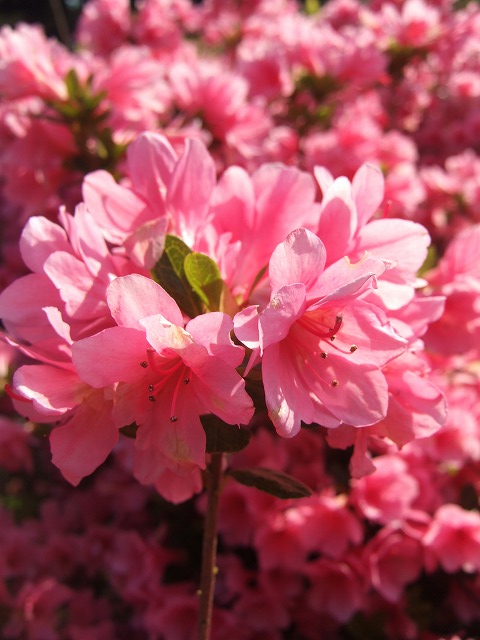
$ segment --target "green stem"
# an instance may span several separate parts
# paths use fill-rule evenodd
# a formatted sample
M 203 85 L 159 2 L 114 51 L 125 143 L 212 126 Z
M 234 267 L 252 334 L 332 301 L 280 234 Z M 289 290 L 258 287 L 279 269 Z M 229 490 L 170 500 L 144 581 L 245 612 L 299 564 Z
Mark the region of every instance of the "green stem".
M 223 453 L 212 453 L 206 481 L 208 502 L 205 517 L 202 556 L 202 564 L 200 586 L 198 593 L 200 599 L 199 606 L 198 631 L 198 640 L 210 640 L 215 581 L 218 569 L 216 565 L 218 509 L 221 489 L 223 458 Z

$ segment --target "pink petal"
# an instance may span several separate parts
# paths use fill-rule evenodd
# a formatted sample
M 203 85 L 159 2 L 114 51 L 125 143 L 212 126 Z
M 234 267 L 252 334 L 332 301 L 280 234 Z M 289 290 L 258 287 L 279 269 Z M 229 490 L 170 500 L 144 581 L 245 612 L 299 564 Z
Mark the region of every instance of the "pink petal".
M 214 215 L 214 224 L 220 233 L 231 232 L 233 240 L 243 239 L 247 232 L 251 232 L 255 224 L 255 204 L 253 186 L 249 175 L 242 167 L 230 166 L 225 170 L 216 186 L 212 196 L 211 209 Z
M 373 220 L 358 232 L 356 244 L 356 251 L 360 253 L 367 251 L 378 258 L 396 262 L 393 272 L 399 271 L 411 280 L 425 260 L 430 242 L 430 237 L 427 230 L 422 225 L 408 220 L 391 219 Z
M 173 212 L 178 232 L 188 246 L 193 246 L 196 233 L 205 224 L 208 214 L 208 206 L 216 180 L 215 166 L 212 158 L 202 143 L 196 139 L 187 139 L 184 152 L 174 171 L 167 196 L 167 207 L 169 211 Z
M 171 422 L 172 408 L 167 401 L 153 403 L 143 423 L 139 425 L 137 433 L 136 444 L 142 450 L 152 448 L 156 451 L 164 465 L 174 472 L 183 474 L 192 472 L 196 467 L 205 468 L 205 456 L 206 436 L 200 421 L 197 406 L 193 397 L 190 385 L 181 385 L 174 409 L 176 421 Z M 165 398 L 172 398 L 176 382 L 173 378 L 171 385 L 164 388 Z
M 57 287 L 64 302 L 69 315 L 84 319 L 95 316 L 99 304 L 103 300 L 105 287 L 97 283 L 97 289 L 93 295 L 92 286 L 94 279 L 84 263 L 69 253 L 57 251 L 50 255 L 45 262 L 45 272 L 53 283 Z
M 297 229 L 289 234 L 284 242 L 280 243 L 273 252 L 270 260 L 269 271 L 270 282 L 273 292 L 285 285 L 295 283 L 303 283 L 308 291 L 317 281 L 324 268 L 326 259 L 326 252 L 323 244 L 317 236 L 305 229 Z
M 162 315 L 156 315 L 141 319 L 141 325 L 145 328 L 147 341 L 157 353 L 169 355 L 173 350 L 181 357 L 189 360 L 188 366 L 201 363 L 208 357 L 208 353 L 205 347 L 194 343 L 189 333 L 184 329 L 167 321 Z
M 54 429 L 50 436 L 53 463 L 60 469 L 64 477 L 73 485 L 77 485 L 82 478 L 92 473 L 98 466 L 104 462 L 118 440 L 118 431 L 113 424 L 111 418 L 111 404 L 102 399 L 94 409 L 88 402 L 80 405 L 72 418 L 65 424 Z
M 183 474 L 173 472 L 162 464 L 162 457 L 157 454 L 156 450 L 152 448 L 143 450 L 135 449 L 134 464 L 134 474 L 138 481 L 144 484 L 154 484 L 157 490 L 163 498 L 174 504 L 178 504 L 190 498 L 201 491 L 203 485 L 201 473 L 199 468 L 195 468 L 193 471 Z
M 245 389 L 245 383 L 243 379 L 234 369 L 218 358 L 210 357 L 199 369 L 195 369 L 192 384 L 193 388 L 203 412 L 214 414 L 229 424 L 248 424 L 253 415 L 254 409 L 252 401 Z
M 348 258 L 341 259 L 329 266 L 323 273 L 319 279 L 315 288 L 311 289 L 309 293 L 310 298 L 317 297 L 321 298 L 320 305 L 344 298 L 351 297 L 357 297 L 370 288 L 375 287 L 376 283 L 376 277 L 382 275 L 385 271 L 387 267 L 386 263 L 382 260 L 366 255 L 362 259 L 355 263 L 350 262 Z
M 34 344 L 42 341 L 53 334 L 50 324 L 42 309 L 44 307 L 53 306 L 62 309 L 64 305 L 54 284 L 44 274 L 29 274 L 11 283 L 5 290 L 0 293 L 0 317 L 8 331 L 17 338 Z
M 305 370 L 305 382 L 325 407 L 340 421 L 355 426 L 367 426 L 375 423 L 385 417 L 388 405 L 388 385 L 382 372 L 375 368 L 367 365 L 355 365 L 346 357 L 330 351 L 328 358 L 324 360 L 317 356 L 310 361 L 310 371 Z
M 259 319 L 258 306 L 252 305 L 238 313 L 234 317 L 234 328 L 236 337 L 246 346 L 251 349 L 258 348 L 260 343 L 259 326 Z
M 130 259 L 134 261 L 138 266 L 148 269 L 152 269 L 161 257 L 165 246 L 165 237 L 167 229 L 167 217 L 146 222 L 126 238 L 124 245 Z
M 320 406 L 314 402 L 309 389 L 298 377 L 292 364 L 290 351 L 288 343 L 281 343 L 270 346 L 265 352 L 262 360 L 263 381 L 269 416 L 279 435 L 289 438 L 295 436 L 300 430 L 302 421 L 307 424 L 317 421 L 322 425 L 332 427 L 336 426 L 340 423 L 326 410 L 322 411 Z
M 57 224 L 50 221 L 46 218 L 38 216 L 34 216 L 29 219 L 24 228 L 20 240 L 20 251 L 25 264 L 31 271 L 42 274 L 45 261 L 50 254 L 54 251 L 63 251 L 70 252 L 71 250 L 65 231 Z
M 358 219 L 358 227 L 360 228 L 368 222 L 381 205 L 384 197 L 384 180 L 383 175 L 379 168 L 369 164 L 364 164 L 357 170 L 352 181 L 352 193 L 356 208 Z
M 83 259 L 88 270 L 92 275 L 97 276 L 102 272 L 113 270 L 111 256 L 102 232 L 96 220 L 93 216 L 87 209 L 84 203 L 80 203 L 75 209 L 74 224 L 74 238 L 70 237 L 70 242 L 78 251 L 79 256 Z
M 346 357 L 356 364 L 367 364 L 381 366 L 393 358 L 398 356 L 405 351 L 408 342 L 395 331 L 384 312 L 379 308 L 362 300 L 358 300 L 353 304 L 347 305 L 343 308 L 337 308 L 343 320 L 341 327 L 335 337 L 335 342 L 328 351 L 340 349 L 349 354 L 352 344 L 358 348 Z
M 290 328 L 299 317 L 304 313 L 306 304 L 305 299 L 305 287 L 303 283 L 297 284 L 290 284 L 279 289 L 272 297 L 269 303 L 259 317 L 260 337 L 260 345 L 263 350 L 272 344 L 281 341 L 288 335 Z
M 284 230 L 283 235 L 290 229 L 297 227 L 307 227 L 313 230 L 318 217 L 318 207 L 315 203 L 316 187 L 312 176 L 293 167 L 286 167 L 274 163 L 261 166 L 252 176 L 252 181 L 254 186 L 257 214 L 262 224 L 257 224 L 258 232 L 268 232 L 273 227 L 281 226 Z
M 334 179 L 332 175 L 329 170 L 322 166 L 314 166 L 313 173 L 318 184 L 323 194 L 325 194 L 330 187 L 333 183 Z
M 169 185 L 174 168 L 178 160 L 175 152 L 165 136 L 151 132 L 146 132 L 139 135 L 129 146 L 127 153 L 128 171 L 136 192 L 142 195 L 149 204 L 151 210 L 156 212 L 156 215 L 163 214 L 165 209 L 164 200 L 166 189 Z
M 177 304 L 170 295 L 165 292 L 156 282 L 151 279 L 138 274 L 131 274 L 114 280 L 107 289 L 107 300 L 111 313 L 117 324 L 127 327 L 143 329 L 138 320 L 149 316 L 160 314 L 174 324 L 183 326 L 183 317 Z
M 357 216 L 353 201 L 350 182 L 346 178 L 342 177 L 336 179 L 324 195 L 321 205 L 320 221 L 316 232 L 326 248 L 328 262 L 332 263 L 348 253 L 348 245 L 356 230 L 357 224 Z
M 13 380 L 13 386 L 22 395 L 32 400 L 35 408 L 41 413 L 49 415 L 62 414 L 78 405 L 83 385 L 75 372 L 47 365 L 39 364 L 37 365 L 24 365 L 15 372 Z
M 240 365 L 244 356 L 244 349 L 239 345 L 235 345 L 232 341 L 230 335 L 233 329 L 233 321 L 231 317 L 221 312 L 214 312 L 198 316 L 187 323 L 186 329 L 196 342 L 205 346 L 209 354 L 220 358 L 231 366 L 236 367 Z
M 87 175 L 84 179 L 82 187 L 83 198 L 89 211 L 95 214 L 95 218 L 102 228 L 107 240 L 116 244 L 121 244 L 128 233 L 137 226 L 139 220 L 141 220 L 146 209 L 146 203 L 131 190 L 116 183 L 111 174 L 105 171 L 96 171 Z
M 94 335 L 78 341 L 72 345 L 72 354 L 73 362 L 81 379 L 93 387 L 100 388 L 119 382 L 134 382 L 144 375 L 145 371 L 140 363 L 146 360 L 146 356 L 148 345 L 144 332 L 131 328 L 117 326 L 106 329 Z

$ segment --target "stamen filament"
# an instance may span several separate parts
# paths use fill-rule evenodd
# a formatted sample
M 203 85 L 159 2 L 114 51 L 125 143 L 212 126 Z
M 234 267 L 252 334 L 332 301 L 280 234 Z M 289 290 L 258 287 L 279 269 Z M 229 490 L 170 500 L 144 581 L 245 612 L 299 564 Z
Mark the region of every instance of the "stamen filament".
M 307 312 L 298 322 L 301 326 L 309 332 L 321 338 L 330 338 L 330 340 L 334 339 L 335 334 L 340 330 L 343 320 L 341 316 L 337 315 L 335 322 L 334 327 L 331 328 L 324 331 L 319 327 L 319 323 L 315 322 L 314 318 L 308 316 Z
M 165 367 L 157 366 L 160 364 L 155 359 L 155 354 L 158 355 L 156 351 L 152 349 L 147 349 L 147 355 L 148 363 L 153 371 L 161 375 L 168 375 L 176 370 L 183 362 L 180 357 L 170 358 L 164 358 L 164 363 L 169 363 L 174 362 L 169 366 Z
M 170 420 L 175 423 L 178 419 L 175 414 L 176 404 L 180 388 L 185 384 L 185 379 L 189 379 L 187 375 L 182 371 L 178 378 L 174 391 L 172 399 L 170 414 Z M 188 374 L 188 369 L 187 372 Z

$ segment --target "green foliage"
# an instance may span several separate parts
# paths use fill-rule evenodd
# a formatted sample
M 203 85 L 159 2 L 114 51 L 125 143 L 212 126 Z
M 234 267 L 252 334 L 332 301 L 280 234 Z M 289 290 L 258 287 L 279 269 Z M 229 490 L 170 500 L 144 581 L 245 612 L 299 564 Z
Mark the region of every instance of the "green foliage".
M 311 491 L 309 487 L 285 473 L 275 470 L 260 467 L 253 469 L 245 469 L 231 470 L 227 473 L 238 482 L 247 486 L 251 486 L 270 494 L 278 498 L 285 499 L 307 497 L 311 495 Z
M 153 268 L 151 272 L 153 279 L 171 295 L 185 314 L 192 318 L 202 313 L 202 302 L 198 295 L 192 288 L 186 276 L 184 264 L 186 257 L 192 253 L 191 249 L 179 238 L 168 234 L 165 239 L 165 247 L 162 256 Z
M 231 453 L 239 451 L 243 449 L 248 445 L 251 436 L 248 430 L 224 423 L 221 419 L 213 415 L 201 416 L 201 421 L 206 434 L 206 449 L 207 453 Z
M 221 277 L 217 264 L 205 254 L 194 252 L 179 238 L 168 234 L 165 240 L 165 247 L 162 256 L 152 270 L 152 276 L 176 301 L 184 313 L 192 318 L 203 313 L 224 310 L 226 300 L 228 300 L 228 292 Z
M 98 169 L 105 169 L 115 175 L 118 162 L 125 152 L 127 146 L 114 142 L 113 134 L 107 123 L 110 113 L 109 109 L 104 102 L 106 96 L 105 92 L 95 92 L 92 85 L 94 79 L 90 76 L 82 83 L 75 70 L 71 69 L 65 76 L 65 84 L 67 91 L 67 98 L 63 100 L 52 100 L 47 103 L 55 114 L 54 116 L 44 116 L 53 121 L 61 123 L 67 126 L 71 133 L 76 149 L 76 154 L 65 163 L 67 169 L 85 174 Z
M 222 296 L 224 285 L 218 266 L 209 256 L 199 253 L 191 253 L 185 257 L 184 264 L 185 275 L 193 290 L 203 302 L 208 311 L 217 311 L 220 309 Z

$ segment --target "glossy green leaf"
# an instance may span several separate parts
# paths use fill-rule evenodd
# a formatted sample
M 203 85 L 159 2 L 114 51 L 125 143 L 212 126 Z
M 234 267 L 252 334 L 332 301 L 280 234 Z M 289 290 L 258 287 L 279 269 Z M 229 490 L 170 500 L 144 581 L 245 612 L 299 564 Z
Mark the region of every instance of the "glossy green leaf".
M 207 255 L 200 253 L 190 253 L 184 260 L 185 275 L 193 290 L 204 303 L 208 311 L 218 311 L 220 308 L 224 284 L 217 264 Z
M 192 253 L 190 249 L 180 238 L 168 234 L 165 239 L 165 247 L 162 256 L 153 268 L 151 272 L 153 279 L 171 295 L 185 314 L 192 318 L 201 313 L 201 300 L 186 277 L 184 265 L 187 256 Z

